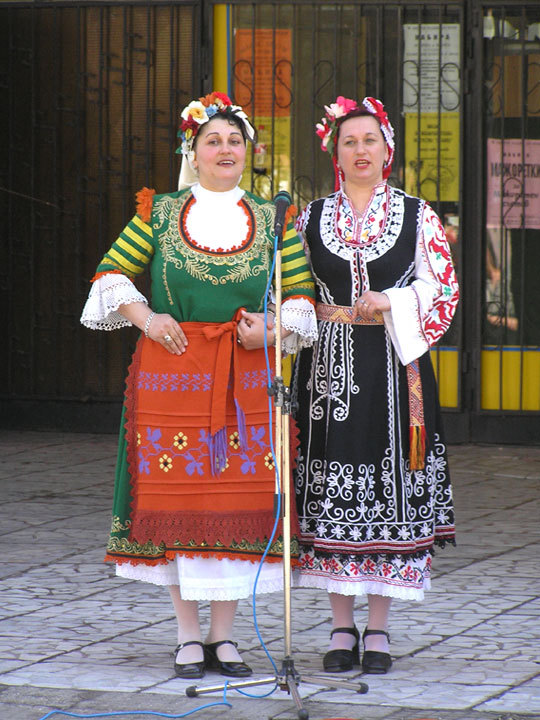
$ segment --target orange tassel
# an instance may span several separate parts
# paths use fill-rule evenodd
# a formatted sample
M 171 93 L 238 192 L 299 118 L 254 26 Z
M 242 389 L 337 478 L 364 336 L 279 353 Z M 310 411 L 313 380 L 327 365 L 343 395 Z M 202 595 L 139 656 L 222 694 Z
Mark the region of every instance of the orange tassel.
M 425 426 L 415 425 L 410 427 L 410 449 L 409 453 L 410 467 L 411 470 L 424 470 L 425 464 L 426 430 L 425 432 Z
M 156 190 L 144 187 L 136 193 L 136 199 L 137 203 L 136 208 L 136 212 L 144 222 L 150 222 L 153 201 L 153 197 L 156 193 Z
M 298 212 L 297 207 L 291 204 L 287 209 L 286 211 L 285 218 L 285 225 L 287 225 L 291 220 L 297 216 Z

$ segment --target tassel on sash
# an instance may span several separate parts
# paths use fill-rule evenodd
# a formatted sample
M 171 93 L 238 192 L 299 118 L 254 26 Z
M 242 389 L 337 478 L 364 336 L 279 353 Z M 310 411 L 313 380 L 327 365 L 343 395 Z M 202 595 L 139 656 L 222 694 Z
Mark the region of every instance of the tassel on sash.
M 235 396 L 235 404 L 237 416 L 237 421 L 239 438 L 240 446 L 245 448 L 247 445 L 247 432 L 246 425 L 245 414 L 240 405 L 237 398 Z
M 424 422 L 422 385 L 420 376 L 418 360 L 414 360 L 406 366 L 407 370 L 408 391 L 409 399 L 409 438 L 410 446 L 409 453 L 410 469 L 414 471 L 423 469 L 425 465 L 426 433 Z
M 226 467 L 227 459 L 227 430 L 225 426 L 209 437 L 208 445 L 210 457 L 210 462 L 212 475 L 217 476 Z
M 216 375 L 213 389 L 211 422 L 209 446 L 212 475 L 217 476 L 226 467 L 228 452 L 227 430 L 226 423 L 226 400 L 232 368 L 232 375 L 234 387 L 234 399 L 237 418 L 239 440 L 241 447 L 247 447 L 247 435 L 245 415 L 238 399 L 238 389 L 236 385 L 236 371 L 238 363 L 237 325 L 242 316 L 240 308 L 235 315 L 234 319 L 217 327 L 209 327 L 204 329 L 204 333 L 208 339 L 220 338 L 216 364 Z

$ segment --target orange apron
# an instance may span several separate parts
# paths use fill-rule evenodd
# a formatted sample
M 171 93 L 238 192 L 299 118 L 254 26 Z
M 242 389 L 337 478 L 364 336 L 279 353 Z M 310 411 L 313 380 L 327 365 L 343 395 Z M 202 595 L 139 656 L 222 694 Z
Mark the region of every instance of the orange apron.
M 160 345 L 144 337 L 140 339 L 129 374 L 126 394 L 128 462 L 132 484 L 132 502 L 130 540 L 142 545 L 148 542 L 166 547 L 165 556 L 171 559 L 176 553 L 217 557 L 257 559 L 263 552 L 274 525 L 275 472 L 270 446 L 268 379 L 264 350 L 247 351 L 237 343 L 236 321 L 225 323 L 181 323 L 189 342 L 187 351 L 180 356 L 171 354 Z M 273 368 L 274 348 L 269 348 L 270 364 Z M 271 552 L 268 559 L 279 560 L 278 553 Z

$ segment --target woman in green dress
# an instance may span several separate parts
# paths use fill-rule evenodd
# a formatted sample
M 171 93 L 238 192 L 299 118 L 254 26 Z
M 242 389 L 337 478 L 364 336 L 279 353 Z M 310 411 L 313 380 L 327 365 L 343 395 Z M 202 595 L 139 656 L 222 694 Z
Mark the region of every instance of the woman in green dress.
M 254 131 L 245 113 L 224 94 L 214 93 L 189 104 L 182 113 L 181 137 L 182 167 L 178 192 L 159 195 L 145 187 L 138 195 L 137 212 L 99 264 L 81 320 L 89 328 L 110 330 L 133 324 L 142 330 L 127 377 L 116 475 L 112 525 L 106 559 L 115 562 L 118 576 L 168 586 L 179 625 L 174 669 L 179 677 L 200 678 L 208 668 L 228 676 L 243 677 L 253 672 L 240 656 L 233 641 L 233 625 L 238 599 L 251 596 L 258 566 L 273 530 L 275 479 L 268 415 L 266 344 L 271 362 L 275 337 L 272 320 L 264 312 L 273 265 L 275 205 L 239 188 L 246 157 L 246 140 L 253 141 Z M 316 340 L 317 324 L 314 309 L 314 286 L 300 240 L 290 223 L 285 231 L 282 258 L 282 353 L 292 353 Z M 257 582 L 257 593 L 282 589 L 281 532 L 278 528 Z M 210 601 L 211 626 L 203 642 L 198 613 L 200 600 Z M 151 279 L 151 302 L 136 289 L 133 280 L 149 268 Z

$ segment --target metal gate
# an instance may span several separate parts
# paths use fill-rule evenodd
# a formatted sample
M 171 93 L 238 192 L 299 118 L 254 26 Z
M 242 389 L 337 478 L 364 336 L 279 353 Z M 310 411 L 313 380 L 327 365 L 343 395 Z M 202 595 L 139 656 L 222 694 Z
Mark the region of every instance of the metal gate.
M 134 192 L 143 186 L 173 187 L 176 173 L 176 129 L 178 109 L 198 93 L 201 85 L 201 2 L 68 2 L 2 3 L 0 10 L 1 84 L 5 106 L 1 117 L 0 202 L 7 229 L 0 280 L 7 335 L 1 348 L 2 404 L 4 422 L 11 426 L 57 427 L 69 429 L 110 428 L 116 426 L 125 373 L 134 338 L 133 333 L 102 333 L 85 331 L 78 321 L 97 262 L 134 211 Z
M 298 207 L 332 189 L 333 173 L 327 156 L 319 150 L 314 128 L 326 105 L 339 94 L 356 98 L 371 94 L 384 100 L 398 136 L 392 183 L 429 200 L 444 222 L 461 283 L 462 300 L 452 327 L 432 354 L 450 441 L 535 442 L 540 438 L 539 292 L 533 269 L 539 268 L 540 231 L 533 208 L 540 203 L 536 182 L 538 123 L 540 116 L 540 9 L 537 2 L 486 2 L 471 0 L 408 2 L 234 1 L 225 5 L 215 2 L 63 2 L 5 4 L 2 10 L 2 49 L 9 67 L 2 81 L 9 93 L 5 135 L 9 140 L 1 195 L 8 219 L 9 263 L 0 273 L 0 286 L 9 296 L 9 338 L 2 357 L 7 379 L 1 404 L 28 425 L 29 409 L 51 425 L 51 408 L 57 408 L 70 426 L 80 414 L 79 427 L 90 428 L 93 408 L 102 423 L 104 404 L 115 418 L 133 335 L 90 333 L 77 325 L 95 263 L 131 214 L 133 193 L 144 184 L 167 190 L 176 184 L 175 134 L 179 109 L 191 98 L 214 89 L 229 92 L 253 117 L 259 136 L 244 177 L 245 186 L 270 199 L 279 189 L 289 189 Z
M 470 158 L 477 170 L 476 184 L 471 186 L 472 195 L 482 199 L 481 203 L 468 203 L 470 235 L 483 240 L 471 254 L 470 265 L 479 269 L 467 286 L 469 307 L 478 308 L 470 327 L 470 356 L 472 363 L 469 385 L 472 438 L 490 442 L 493 438 L 516 442 L 540 443 L 540 287 L 537 276 L 540 265 L 540 5 L 536 3 L 481 2 L 476 8 L 472 21 L 472 45 L 471 85 L 479 91 L 471 94 L 470 113 L 471 131 Z

